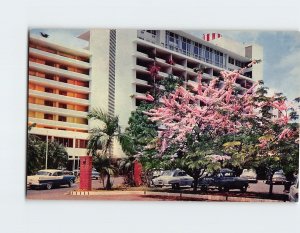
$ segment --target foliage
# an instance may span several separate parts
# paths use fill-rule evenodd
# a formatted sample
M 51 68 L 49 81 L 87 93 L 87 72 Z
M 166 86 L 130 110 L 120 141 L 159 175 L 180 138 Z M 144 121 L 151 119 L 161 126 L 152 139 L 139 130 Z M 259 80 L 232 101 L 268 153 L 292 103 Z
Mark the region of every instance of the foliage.
M 267 88 L 263 86 L 263 82 L 256 83 L 242 95 L 237 95 L 235 84 L 238 77 L 247 68 L 259 61 L 252 61 L 247 67 L 232 72 L 228 71 L 220 71 L 221 78 L 214 78 L 208 85 L 202 82 L 202 72 L 198 72 L 198 80 L 196 84 L 192 82 L 187 84 L 191 86 L 190 92 L 183 85 L 162 99 L 163 106 L 157 106 L 144 112 L 150 120 L 164 126 L 165 130 L 158 132 L 157 148 L 163 165 L 166 156 L 182 147 L 186 147 L 186 152 L 182 158 L 170 158 L 170 163 L 174 168 L 178 167 L 184 169 L 197 180 L 200 172 L 206 169 L 217 169 L 226 164 L 237 168 L 257 166 L 268 156 L 272 157 L 271 161 L 280 161 L 282 165 L 292 161 L 295 166 L 289 170 L 297 169 L 297 155 L 299 150 L 297 140 L 299 133 L 298 129 L 291 127 L 290 121 L 297 119 L 298 115 L 283 95 L 279 93 L 271 97 L 267 96 Z M 228 159 L 219 161 L 208 161 L 207 156 L 216 152 L 221 159 L 223 155 Z M 285 152 L 293 148 L 294 152 L 289 151 L 291 158 L 279 156 Z M 275 118 L 273 115 L 277 110 L 279 114 Z
M 94 156 L 93 159 L 93 165 L 96 170 L 99 171 L 101 180 L 106 189 L 109 190 L 112 188 L 112 183 L 110 178 L 118 173 L 118 169 L 112 164 L 112 160 L 106 155 L 100 154 L 98 156 Z M 106 179 L 106 185 L 105 182 L 105 177 Z
M 46 153 L 47 142 L 41 140 L 38 136 L 28 133 L 27 146 L 27 175 L 35 174 L 38 170 L 45 169 Z M 62 168 L 66 167 L 68 159 L 68 155 L 64 146 L 58 142 L 49 140 L 48 143 L 48 161 L 47 159 L 48 168 Z M 29 132 L 36 124 L 34 124 L 28 127 Z
M 87 147 L 89 152 L 93 157 L 94 166 L 98 169 L 102 176 L 103 184 L 105 176 L 107 178 L 106 189 L 111 189 L 112 185 L 110 178 L 118 171 L 111 162 L 111 152 L 114 139 L 118 139 L 123 149 L 127 152 L 131 150 L 130 143 L 131 145 L 131 139 L 126 135 L 121 134 L 121 132 L 119 124 L 119 120 L 118 116 L 112 116 L 106 112 L 99 108 L 97 109 L 92 109 L 88 114 L 88 118 L 98 121 L 100 124 L 100 126 L 95 127 L 90 130 L 90 133 Z

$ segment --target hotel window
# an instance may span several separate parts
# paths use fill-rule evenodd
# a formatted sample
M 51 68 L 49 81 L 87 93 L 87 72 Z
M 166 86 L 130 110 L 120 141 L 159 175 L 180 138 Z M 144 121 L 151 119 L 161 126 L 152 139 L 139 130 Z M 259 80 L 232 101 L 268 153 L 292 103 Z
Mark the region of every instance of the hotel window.
M 45 92 L 49 93 L 53 93 L 53 89 L 51 88 L 45 88 Z
M 64 116 L 58 116 L 58 121 L 66 122 L 66 117 Z
M 149 34 L 156 35 L 157 34 L 156 30 L 146 30 L 146 32 L 151 33 Z
M 62 95 L 67 96 L 67 92 L 65 91 L 59 90 L 59 95 Z
M 45 78 L 49 80 L 54 80 L 54 76 L 50 74 L 45 74 Z
M 61 103 L 59 103 L 59 108 L 62 108 L 67 109 L 67 104 Z
M 75 148 L 87 148 L 87 145 L 88 141 L 87 140 L 77 139 L 76 138 L 76 143 Z
M 63 77 L 59 77 L 59 81 L 62 82 L 67 83 L 68 81 L 68 79 Z
M 73 147 L 73 139 L 69 138 L 55 137 L 54 136 L 54 141 L 56 141 L 60 144 L 64 145 L 66 147 Z
M 234 59 L 230 57 L 229 56 L 228 62 L 233 65 L 234 65 Z
M 243 66 L 242 62 L 241 62 L 237 60 L 235 60 L 235 65 L 239 67 L 242 67 Z
M 45 63 L 46 65 L 54 67 L 55 65 L 55 63 L 50 61 L 45 61 Z
M 68 70 L 68 67 L 64 65 L 59 65 L 60 70 L 61 69 Z
M 45 100 L 44 104 L 46 105 L 44 106 L 49 106 L 53 107 L 53 101 Z
M 51 120 L 53 120 L 53 114 L 44 114 L 44 119 Z

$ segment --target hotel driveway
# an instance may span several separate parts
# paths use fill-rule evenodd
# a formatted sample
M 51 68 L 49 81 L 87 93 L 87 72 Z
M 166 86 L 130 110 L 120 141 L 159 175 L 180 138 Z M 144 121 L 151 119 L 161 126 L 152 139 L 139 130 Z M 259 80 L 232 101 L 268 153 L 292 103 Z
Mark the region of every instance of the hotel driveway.
M 165 188 L 160 189 L 156 189 L 156 192 L 151 192 L 147 191 L 147 195 L 142 191 L 102 191 L 100 195 L 91 195 L 87 196 L 74 195 L 70 195 L 71 191 L 78 189 L 79 184 L 75 183 L 71 188 L 67 186 L 63 186 L 59 188 L 55 188 L 50 190 L 27 190 L 26 198 L 29 200 L 115 200 L 130 201 L 134 200 L 139 201 L 144 201 L 181 200 L 185 198 L 179 198 L 179 192 L 173 192 L 169 189 Z M 186 201 L 187 200 L 196 200 L 201 201 L 208 198 L 206 196 L 214 196 L 212 200 L 218 200 L 217 196 L 220 196 L 220 202 L 223 196 L 241 197 L 246 196 L 254 198 L 260 193 L 267 195 L 269 189 L 269 185 L 267 185 L 262 181 L 260 181 L 256 184 L 251 184 L 247 191 L 247 193 L 243 194 L 237 191 L 230 191 L 228 194 L 220 193 L 216 191 L 211 191 L 204 195 L 200 194 L 188 194 L 183 192 L 182 197 L 186 197 Z M 284 188 L 284 185 L 275 185 L 273 189 L 274 196 L 279 195 L 285 198 L 286 194 L 283 192 Z M 93 180 L 92 185 L 93 189 L 98 189 L 103 187 L 98 180 Z M 114 188 L 122 184 L 122 178 L 116 178 L 112 181 L 114 182 Z M 185 189 L 184 191 L 190 191 Z

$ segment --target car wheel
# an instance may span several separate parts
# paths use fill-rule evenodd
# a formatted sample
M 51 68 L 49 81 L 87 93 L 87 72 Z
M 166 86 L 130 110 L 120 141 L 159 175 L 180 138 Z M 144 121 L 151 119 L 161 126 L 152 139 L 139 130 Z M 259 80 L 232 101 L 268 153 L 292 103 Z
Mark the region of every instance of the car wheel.
M 172 189 L 179 189 L 179 187 L 180 187 L 178 183 L 174 183 L 176 184 L 172 184 Z
M 72 181 L 71 179 L 68 184 L 69 188 L 70 186 L 71 188 L 74 183 L 73 179 Z
M 48 190 L 50 190 L 52 187 L 52 183 L 47 183 L 46 188 Z
M 203 192 L 207 192 L 208 188 L 208 187 L 204 185 L 202 186 L 201 186 L 200 190 Z
M 242 191 L 244 194 L 247 190 L 247 186 L 246 185 L 240 188 L 241 193 Z

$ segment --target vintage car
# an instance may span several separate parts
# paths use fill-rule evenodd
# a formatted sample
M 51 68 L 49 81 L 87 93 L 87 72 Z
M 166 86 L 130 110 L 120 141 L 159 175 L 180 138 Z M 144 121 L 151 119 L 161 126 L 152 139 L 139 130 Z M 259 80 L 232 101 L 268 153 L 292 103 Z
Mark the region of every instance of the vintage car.
M 161 187 L 165 186 L 167 187 L 171 187 L 174 189 L 178 189 L 178 188 L 186 186 L 191 187 L 194 179 L 191 176 L 187 175 L 185 171 L 178 169 L 174 169 L 176 170 L 168 170 L 164 171 L 161 175 L 156 178 L 152 179 L 153 185 L 157 187 Z
M 247 179 L 249 183 L 255 183 L 259 182 L 257 180 L 257 174 L 255 170 L 253 169 L 243 169 L 243 171 L 241 175 L 239 176 L 242 178 Z
M 290 187 L 289 194 L 289 200 L 292 202 L 298 202 L 298 197 L 299 193 L 298 195 L 299 189 L 299 176 L 298 176 L 295 183 Z
M 100 173 L 95 170 L 93 170 L 91 174 L 92 178 L 93 179 L 99 180 L 98 179 L 100 178 Z
M 27 187 L 32 189 L 35 188 L 45 188 L 49 190 L 53 187 L 58 187 L 61 185 L 67 185 L 70 187 L 74 184 L 75 180 L 75 176 L 73 175 L 65 175 L 63 171 L 61 170 L 52 169 L 48 169 L 46 170 L 42 170 L 38 171 L 36 175 L 30 176 L 27 177 Z
M 272 184 L 277 185 L 281 185 L 285 184 L 285 183 L 287 180 L 285 175 L 283 171 L 282 170 L 278 170 L 280 171 L 277 171 L 273 174 L 272 179 Z M 268 184 L 270 184 L 270 178 L 265 182 Z
M 248 187 L 248 180 L 243 178 L 237 177 L 236 177 L 234 172 L 232 170 L 228 169 L 221 169 L 219 172 L 213 175 L 208 175 L 204 177 L 201 177 L 198 183 L 198 185 L 202 191 L 206 191 L 209 189 L 217 189 L 220 191 L 228 191 L 232 189 L 238 189 L 242 192 L 246 192 Z

